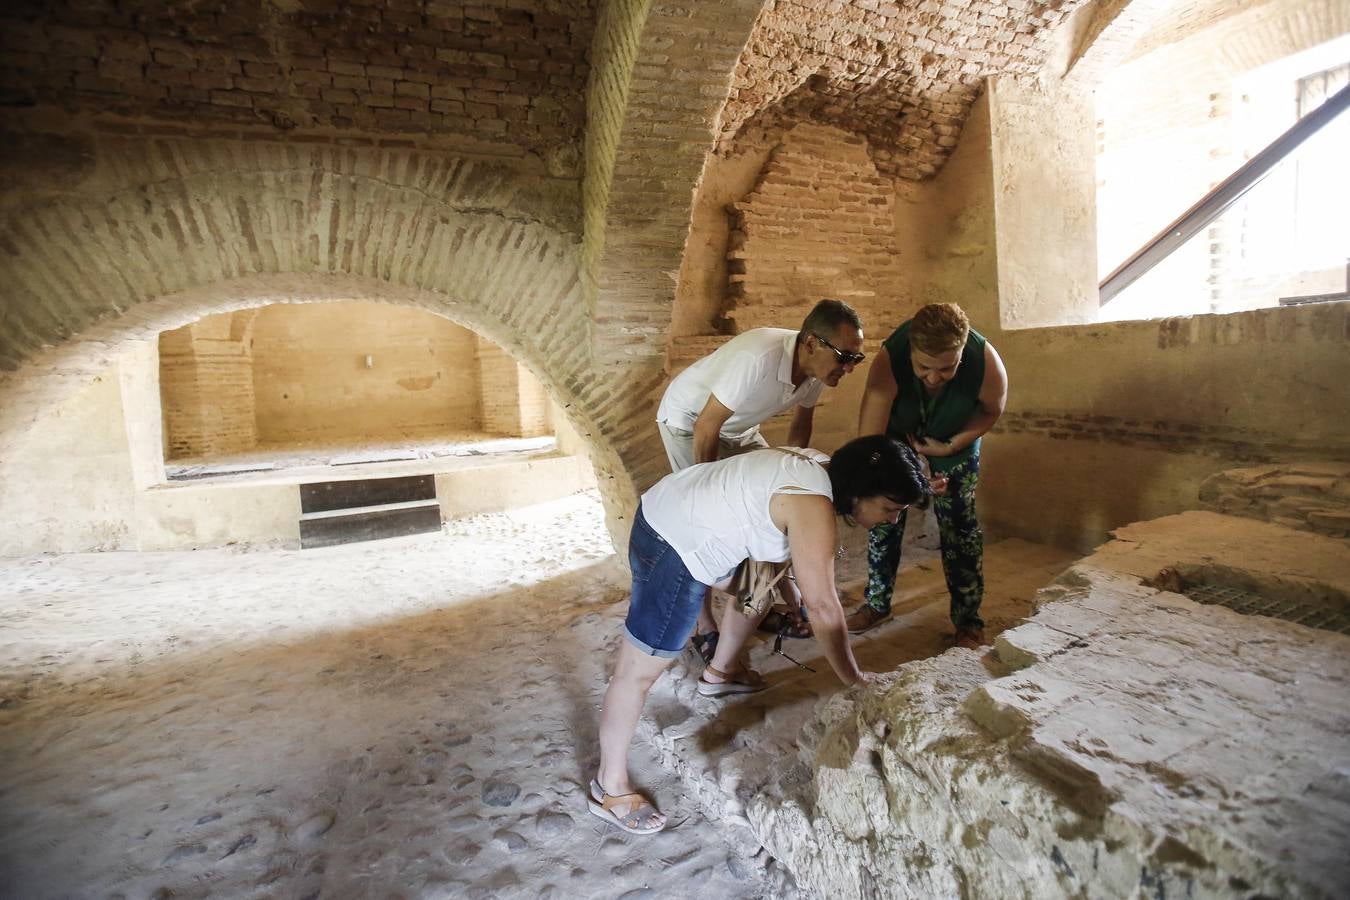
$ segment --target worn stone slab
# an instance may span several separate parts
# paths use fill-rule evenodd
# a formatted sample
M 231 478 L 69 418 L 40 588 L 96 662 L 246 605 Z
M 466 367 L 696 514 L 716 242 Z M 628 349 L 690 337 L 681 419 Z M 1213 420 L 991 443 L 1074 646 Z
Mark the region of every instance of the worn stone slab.
M 867 693 L 833 696 L 818 707 L 798 739 L 801 765 L 792 777 L 772 780 L 741 805 L 754 833 L 806 888 L 826 897 L 1338 897 L 1350 878 L 1350 638 L 1264 617 L 1246 616 L 1140 583 L 1169 565 L 1224 565 L 1252 579 L 1295 579 L 1340 591 L 1346 578 L 1346 542 L 1202 512 L 1136 525 L 1039 593 L 1034 617 L 998 636 L 995 651 L 982 656 L 962 649 L 906 664 Z
M 1236 516 L 1247 516 L 1333 536 L 1350 535 L 1350 463 L 1326 460 L 1274 464 L 1226 470 L 1210 477 L 1200 486 L 1199 499 L 1207 509 Z

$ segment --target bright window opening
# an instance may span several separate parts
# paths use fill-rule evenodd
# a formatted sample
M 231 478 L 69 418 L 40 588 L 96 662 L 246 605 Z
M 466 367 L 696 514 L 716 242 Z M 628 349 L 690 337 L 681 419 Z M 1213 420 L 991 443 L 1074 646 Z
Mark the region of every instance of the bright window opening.
M 1350 82 L 1350 36 L 1344 36 L 1244 72 L 1234 72 L 1231 57 L 1221 52 L 1229 36 L 1222 21 L 1181 41 L 1156 45 L 1124 66 L 1104 82 L 1098 94 L 1098 219 L 1099 275 L 1102 279 L 1248 160 Z M 1305 142 L 1228 209 L 1176 251 L 1102 307 L 1101 321 L 1229 312 L 1345 297 L 1350 260 L 1350 230 L 1344 223 L 1350 203 L 1350 113 L 1343 113 Z

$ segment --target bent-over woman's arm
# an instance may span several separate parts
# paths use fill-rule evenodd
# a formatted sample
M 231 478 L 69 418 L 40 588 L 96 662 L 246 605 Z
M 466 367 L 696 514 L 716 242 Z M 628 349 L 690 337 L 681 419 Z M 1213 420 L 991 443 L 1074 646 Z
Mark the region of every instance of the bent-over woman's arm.
M 836 524 L 834 508 L 830 500 L 824 496 L 775 494 L 771 505 L 774 521 L 787 533 L 796 583 L 809 613 L 814 634 L 832 668 L 844 684 L 850 686 L 864 679 L 849 645 L 844 615 L 835 584 Z

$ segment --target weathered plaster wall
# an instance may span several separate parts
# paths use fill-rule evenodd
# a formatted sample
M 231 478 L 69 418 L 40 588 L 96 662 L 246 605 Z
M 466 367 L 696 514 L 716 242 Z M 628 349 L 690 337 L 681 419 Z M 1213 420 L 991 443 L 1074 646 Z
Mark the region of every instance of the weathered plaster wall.
M 997 529 L 1086 550 L 1103 539 L 1107 530 L 1134 521 L 1197 507 L 1200 484 L 1211 474 L 1243 464 L 1286 460 L 1347 459 L 1350 455 L 1350 425 L 1341 412 L 1350 407 L 1349 303 L 1262 310 L 1227 315 L 1005 332 L 995 339 L 1009 367 L 1013 401 L 989 448 L 982 492 L 986 517 Z
M 418 310 L 365 303 L 342 302 L 326 304 L 268 306 L 259 312 L 253 328 L 253 389 L 256 400 L 258 442 L 265 445 L 315 441 L 368 441 L 476 430 L 482 419 L 474 333 L 450 321 Z
M 134 549 L 134 484 L 127 433 L 122 412 L 122 392 L 118 371 L 114 366 L 60 402 L 45 409 L 18 446 L 10 447 L 0 460 L 0 509 L 4 509 L 4 521 L 0 531 L 0 555 L 21 555 L 44 552 Z
M 435 478 L 437 495 L 440 502 L 443 520 L 472 515 L 503 511 L 565 496 L 595 486 L 593 471 L 585 458 L 580 456 L 559 456 L 477 468 L 466 471 L 438 473 Z
M 1287 459 L 1348 458 L 1350 436 L 1339 413 L 1350 401 L 1346 345 L 1350 332 L 1347 305 L 1269 310 L 1223 316 L 1089 326 L 1011 329 L 1005 319 L 1004 266 L 1000 191 L 1006 186 L 996 160 L 993 115 L 1014 115 L 1020 108 L 981 101 L 972 113 L 961 144 L 937 178 L 914 193 L 902 191 L 897 206 L 897 245 L 921 248 L 902 269 L 914 292 L 914 303 L 959 302 L 1002 354 L 1011 379 L 1008 412 L 985 444 L 980 501 L 981 517 L 993 531 L 1085 550 L 1101 542 L 1109 530 L 1129 522 L 1197 507 L 1200 484 L 1214 473 L 1245 463 Z M 1036 321 L 1064 314 L 1075 299 L 1062 292 L 1028 293 L 1018 315 Z M 824 430 L 845 438 L 858 405 L 842 395 L 861 391 L 861 382 L 843 382 L 840 403 L 825 417 Z M 1074 252 L 1063 243 L 1042 245 L 1045 257 Z M 1023 271 L 1040 265 L 1024 256 L 1009 262 Z M 1044 207 L 1057 208 L 1053 192 L 1037 201 Z M 1022 244 L 1021 255 L 1037 253 L 1034 245 Z M 1055 271 L 1056 261 L 1046 260 L 1044 271 Z M 1022 167 L 1037 160 L 1015 160 Z
M 1000 308 L 1000 322 L 1006 327 L 1027 327 L 1096 321 L 1099 305 L 1097 295 L 1094 144 L 1092 94 L 1056 83 L 1024 84 L 1001 78 L 990 81 L 989 95 Z

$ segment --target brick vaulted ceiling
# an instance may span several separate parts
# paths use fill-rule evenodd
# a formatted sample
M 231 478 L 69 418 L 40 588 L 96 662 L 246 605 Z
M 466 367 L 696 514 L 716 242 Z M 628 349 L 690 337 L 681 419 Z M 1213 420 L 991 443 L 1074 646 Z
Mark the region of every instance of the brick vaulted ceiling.
M 809 119 L 864 135 L 879 171 L 918 181 L 935 175 L 955 146 L 963 124 L 988 75 L 1030 76 L 1040 69 L 1049 51 L 1051 31 L 1083 0 L 767 0 L 734 72 L 730 95 L 721 117 L 718 150 L 731 153 L 740 141 L 767 133 L 770 137 L 794 120 Z

